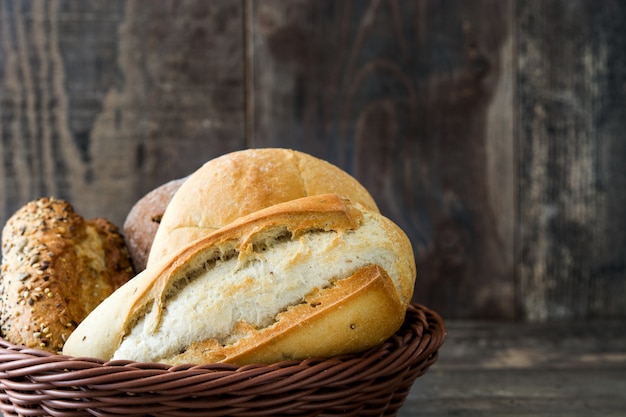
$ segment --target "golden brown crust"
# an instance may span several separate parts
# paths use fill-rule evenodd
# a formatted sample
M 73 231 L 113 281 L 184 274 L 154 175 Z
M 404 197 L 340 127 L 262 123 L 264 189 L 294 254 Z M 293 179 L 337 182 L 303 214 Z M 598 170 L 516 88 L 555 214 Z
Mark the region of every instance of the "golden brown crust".
M 0 315 L 2 336 L 13 343 L 58 352 L 71 332 L 101 301 L 133 276 L 134 271 L 122 237 L 116 226 L 102 218 L 87 221 L 75 212 L 72 206 L 64 201 L 51 198 L 42 198 L 22 206 L 7 222 L 2 232 L 2 276 L 0 294 Z
M 189 176 L 169 203 L 155 237 L 147 263 L 151 264 L 175 252 L 189 243 L 244 216 L 279 203 L 319 194 L 335 194 L 360 204 L 370 211 L 379 211 L 373 198 L 357 180 L 344 171 L 328 162 L 295 150 L 275 148 L 248 149 L 223 155 L 208 162 Z
M 123 224 L 123 233 L 135 270 L 139 272 L 145 269 L 151 246 L 164 213 L 171 199 L 186 179 L 185 177 L 167 182 L 146 194 L 146 195 L 136 202 L 129 212 Z
M 247 341 L 227 351 L 200 352 L 216 342 L 208 340 L 188 347 L 186 356 L 158 359 L 168 362 L 192 360 L 198 362 L 221 360 L 240 362 L 273 360 L 278 356 L 287 357 L 336 354 L 362 350 L 381 342 L 398 328 L 402 322 L 410 294 L 403 291 L 412 286 L 415 275 L 414 259 L 406 236 L 388 224 L 388 220 L 376 213 L 381 228 L 403 242 L 384 243 L 395 254 L 390 262 L 401 264 L 398 268 L 397 285 L 381 267 L 364 268 L 350 277 L 336 277 L 337 283 L 329 288 L 319 289 L 319 294 L 310 294 L 309 308 L 297 306 L 290 309 L 278 320 L 272 330 L 258 332 Z M 76 356 L 93 356 L 104 359 L 111 359 L 124 338 L 148 310 L 151 321 L 144 324 L 146 328 L 158 328 L 161 324 L 161 315 L 171 294 L 179 289 L 178 284 L 187 280 L 218 254 L 234 249 L 238 257 L 244 257 L 269 235 L 280 229 L 289 231 L 293 237 L 311 230 L 325 230 L 341 232 L 360 228 L 364 213 L 347 200 L 335 195 L 317 195 L 272 206 L 243 217 L 187 246 L 171 257 L 164 258 L 161 263 L 150 266 L 101 304 L 72 335 L 65 346 L 64 353 Z M 329 330 L 323 347 L 308 342 L 308 347 L 300 346 L 312 335 L 319 335 Z M 347 321 L 355 325 L 354 332 L 345 334 Z M 238 332 L 246 331 L 246 324 L 242 322 Z M 368 247 L 372 242 L 362 242 Z

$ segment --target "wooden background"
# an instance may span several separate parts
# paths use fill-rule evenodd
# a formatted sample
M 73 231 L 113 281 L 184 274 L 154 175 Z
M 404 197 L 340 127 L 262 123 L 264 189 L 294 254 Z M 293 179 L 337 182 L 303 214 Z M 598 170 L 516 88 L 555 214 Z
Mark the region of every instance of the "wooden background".
M 121 225 L 131 205 L 147 192 L 168 180 L 187 175 L 207 160 L 227 152 L 250 147 L 292 147 L 331 161 L 357 177 L 373 193 L 383 213 L 398 223 L 412 239 L 418 264 L 415 300 L 438 310 L 445 318 L 497 318 L 532 322 L 626 317 L 626 30 L 626 2 L 615 0 L 416 0 L 412 1 L 264 0 L 162 1 L 0 0 L 0 223 L 27 201 L 49 194 L 69 201 L 86 217 L 104 216 Z

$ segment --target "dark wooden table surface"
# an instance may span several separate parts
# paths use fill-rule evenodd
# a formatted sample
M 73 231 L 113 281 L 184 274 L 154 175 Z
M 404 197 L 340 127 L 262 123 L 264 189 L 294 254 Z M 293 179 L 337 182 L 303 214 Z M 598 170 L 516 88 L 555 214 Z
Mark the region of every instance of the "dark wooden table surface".
M 427 373 L 416 381 L 398 417 L 430 416 L 569 416 L 626 416 L 626 325 L 626 321 L 592 322 L 574 322 L 541 324 L 453 321 L 447 323 L 448 337 L 440 352 L 440 359 Z

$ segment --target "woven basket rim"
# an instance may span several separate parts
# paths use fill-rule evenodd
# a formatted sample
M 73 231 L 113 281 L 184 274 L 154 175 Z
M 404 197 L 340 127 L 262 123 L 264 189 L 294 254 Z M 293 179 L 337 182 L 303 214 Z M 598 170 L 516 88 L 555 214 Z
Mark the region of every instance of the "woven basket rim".
M 361 353 L 322 359 L 286 360 L 270 364 L 235 365 L 223 363 L 175 365 L 118 360 L 112 361 L 55 354 L 10 343 L 0 337 L 0 410 L 6 415 L 107 416 L 136 415 L 190 416 L 201 415 L 211 416 L 330 415 L 394 415 L 403 402 L 413 381 L 424 373 L 437 360 L 438 350 L 445 341 L 446 331 L 443 319 L 434 311 L 422 305 L 410 304 L 404 324 L 394 335 L 381 345 Z

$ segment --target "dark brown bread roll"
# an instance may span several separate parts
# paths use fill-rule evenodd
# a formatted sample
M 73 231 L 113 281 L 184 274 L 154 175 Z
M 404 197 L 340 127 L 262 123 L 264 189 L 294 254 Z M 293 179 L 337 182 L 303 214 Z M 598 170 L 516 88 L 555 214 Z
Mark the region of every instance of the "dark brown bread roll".
M 135 203 L 129 212 L 123 225 L 123 234 L 134 266 L 136 271 L 140 272 L 145 269 L 149 253 L 158 228 L 166 208 L 173 196 L 187 178 L 182 178 L 170 181 L 162 185 L 151 191 Z
M 52 198 L 42 198 L 22 206 L 7 222 L 2 233 L 2 261 L 0 287 L 0 330 L 2 337 L 13 343 L 55 352 L 60 351 L 66 339 L 81 321 L 103 300 L 135 274 L 124 240 L 116 226 L 102 218 L 86 220 L 74 211 L 73 207 L 65 201 Z

